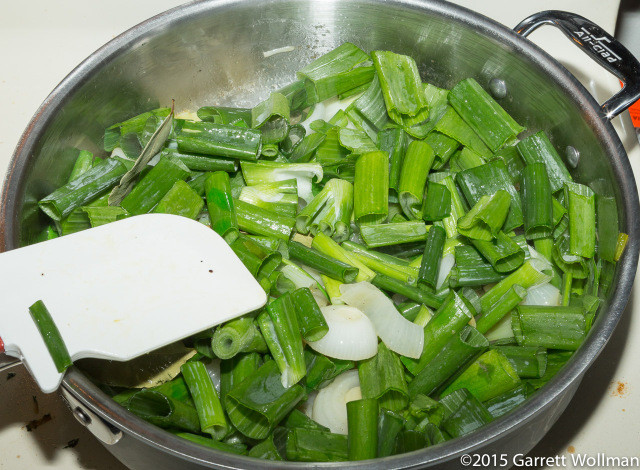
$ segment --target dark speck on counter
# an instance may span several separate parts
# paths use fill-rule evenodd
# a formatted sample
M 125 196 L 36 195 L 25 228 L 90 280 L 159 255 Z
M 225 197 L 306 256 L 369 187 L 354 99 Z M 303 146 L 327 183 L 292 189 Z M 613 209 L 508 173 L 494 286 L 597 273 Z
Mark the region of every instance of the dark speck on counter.
M 69 441 L 68 442 L 66 446 L 64 446 L 65 450 L 67 448 L 73 448 L 77 446 L 79 442 L 79 438 L 76 438 Z
M 26 426 L 26 430 L 29 432 L 36 430 L 38 427 L 52 420 L 52 415 L 48 413 L 44 415 L 41 418 L 30 421 Z

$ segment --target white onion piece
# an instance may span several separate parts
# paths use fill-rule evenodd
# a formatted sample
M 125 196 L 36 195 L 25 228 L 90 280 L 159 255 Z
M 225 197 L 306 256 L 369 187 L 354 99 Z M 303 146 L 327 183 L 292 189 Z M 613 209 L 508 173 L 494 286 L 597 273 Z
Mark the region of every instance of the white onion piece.
M 321 102 L 314 104 L 311 112 L 304 121 L 300 122 L 299 124 L 304 127 L 307 135 L 312 134 L 310 133 L 315 132 L 310 128 L 310 124 L 315 121 L 319 119 L 323 119 L 325 112 L 325 105 Z
M 302 412 L 311 419 L 313 419 L 313 405 L 318 394 L 317 390 L 312 392 L 310 394 L 309 392 L 307 400 L 302 403 L 298 408 Z
M 553 267 L 551 262 L 543 255 L 536 251 L 533 247 L 529 246 L 530 260 L 531 265 L 537 270 L 541 272 L 550 271 L 552 272 Z M 548 282 L 548 280 L 538 284 L 539 285 Z M 549 279 L 553 276 L 549 275 Z
M 452 254 L 448 254 L 444 256 L 440 262 L 438 276 L 436 284 L 436 290 L 440 289 L 448 277 L 451 270 L 455 264 L 455 256 Z
M 218 394 L 220 393 L 221 374 L 220 365 L 220 359 L 214 358 L 215 359 L 210 359 L 204 362 L 207 372 L 211 379 Z
M 316 285 L 310 287 L 310 290 L 319 307 L 324 307 L 329 305 L 329 300 L 323 291 Z
M 380 290 L 367 281 L 353 284 L 344 284 L 339 287 L 342 294 L 341 298 L 346 304 L 357 308 L 367 315 L 373 324 L 377 334 L 389 349 L 399 354 L 413 358 L 419 358 L 423 350 L 424 337 L 423 328 L 405 319 L 398 311 L 391 300 Z
M 340 100 L 336 97 L 328 99 L 322 102 L 324 106 L 324 116 L 321 118 L 328 122 L 340 110 L 345 111 L 347 107 L 357 99 L 361 94 L 353 95 L 342 100 Z
M 330 384 L 326 387 L 320 390 L 313 404 L 313 408 L 312 419 L 320 424 L 329 428 L 332 433 L 348 434 L 346 402 L 357 400 L 362 398 L 358 373 L 357 369 L 352 369 L 341 374 Z
M 263 57 L 266 58 L 270 57 L 277 54 L 286 53 L 291 52 L 295 50 L 295 46 L 286 46 L 278 48 L 267 51 L 263 51 Z
M 122 158 L 128 160 L 132 160 L 128 157 L 127 157 L 121 147 L 117 147 L 115 148 L 114 148 L 110 156 L 112 158 L 117 157 Z
M 200 121 L 202 120 L 198 117 L 197 112 L 188 110 L 185 110 L 174 114 L 174 119 L 179 119 L 195 121 Z
M 368 317 L 358 309 L 342 305 L 331 305 L 320 308 L 329 327 L 329 331 L 324 337 L 317 341 L 308 342 L 309 346 L 316 351 L 326 356 L 338 359 L 358 361 L 373 357 L 377 352 L 377 336 L 373 325 Z
M 560 305 L 561 295 L 560 290 L 548 283 L 546 283 L 528 290 L 525 298 L 521 303 L 521 305 L 559 306 Z
M 486 338 L 490 341 L 495 341 L 501 339 L 514 337 L 513 331 L 511 325 L 511 313 L 509 312 L 485 334 Z

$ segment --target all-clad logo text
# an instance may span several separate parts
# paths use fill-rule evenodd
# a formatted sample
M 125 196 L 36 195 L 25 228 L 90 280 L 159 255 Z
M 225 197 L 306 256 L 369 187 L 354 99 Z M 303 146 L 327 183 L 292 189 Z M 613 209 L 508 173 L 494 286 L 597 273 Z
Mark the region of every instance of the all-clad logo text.
M 574 34 L 581 39 L 584 43 L 589 45 L 593 50 L 610 63 L 613 63 L 617 61 L 622 60 L 621 57 L 614 53 L 607 45 L 611 41 L 605 36 L 599 38 L 592 34 L 584 26 L 578 31 L 574 31 Z

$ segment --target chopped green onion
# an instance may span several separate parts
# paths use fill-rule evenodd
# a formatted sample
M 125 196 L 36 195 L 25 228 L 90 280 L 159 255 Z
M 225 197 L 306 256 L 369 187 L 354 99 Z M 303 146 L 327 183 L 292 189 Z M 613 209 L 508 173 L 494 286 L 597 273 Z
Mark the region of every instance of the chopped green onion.
M 298 320 L 298 322 L 302 336 L 307 341 L 316 341 L 324 337 L 327 333 L 329 328 L 311 291 L 308 288 L 304 287 L 298 289 L 291 293 L 291 297 Z
M 252 377 L 259 368 L 262 363 L 262 357 L 255 352 L 243 354 L 237 354 L 230 359 L 221 361 L 220 366 L 221 373 L 220 378 L 220 398 L 224 404 L 228 392 L 249 377 Z
M 158 127 L 152 126 L 154 130 L 150 136 L 144 147 L 136 157 L 135 162 L 131 168 L 123 175 L 119 183 L 110 193 L 108 200 L 109 205 L 114 206 L 119 205 L 131 191 L 139 175 L 147 166 L 150 162 L 162 149 L 171 132 L 173 124 L 173 108 L 171 113 L 160 123 Z M 134 136 L 136 146 L 139 147 L 138 138 Z M 154 118 L 149 119 L 151 122 Z
M 289 104 L 287 98 L 280 93 L 276 92 L 270 94 L 268 99 L 260 103 L 251 110 L 251 127 L 261 130 L 263 145 L 276 144 L 284 140 L 289 131 L 289 123 L 290 113 Z M 264 156 L 264 147 L 262 152 Z
M 407 262 L 399 258 L 372 250 L 368 250 L 363 246 L 352 242 L 346 241 L 342 243 L 342 247 L 350 251 L 356 259 L 378 273 L 381 273 L 393 278 L 406 282 L 410 284 L 414 284 L 418 276 L 418 268 L 409 266 Z
M 415 377 L 408 385 L 409 393 L 412 398 L 419 394 L 430 395 L 471 358 L 487 349 L 489 345 L 487 339 L 474 328 L 466 326 L 462 331 L 449 337 L 450 338 L 434 357 Z
M 594 192 L 587 186 L 571 182 L 565 182 L 565 195 L 568 202 L 569 224 L 569 232 L 570 252 L 575 255 L 587 258 L 592 258 L 595 254 L 596 237 L 595 200 Z
M 295 224 L 295 219 L 291 217 L 285 216 L 248 203 L 238 199 L 234 199 L 233 206 L 234 204 L 238 225 L 240 229 L 251 234 L 267 236 L 288 241 Z
M 623 253 L 625 248 L 628 241 L 628 235 L 625 233 L 620 232 L 618 235 L 616 246 L 616 249 L 614 259 L 615 262 L 619 261 L 619 260 Z
M 553 201 L 551 187 L 545 166 L 541 163 L 533 163 L 526 166 L 522 172 L 522 191 L 524 222 L 525 234 L 528 240 L 533 240 L 552 236 L 553 227 Z
M 337 241 L 342 241 L 348 238 L 350 231 L 350 222 L 353 211 L 353 186 L 348 182 L 344 180 L 333 178 L 326 183 L 324 187 L 304 209 L 297 215 L 296 222 L 297 231 L 305 234 L 310 232 L 315 235 L 320 231 L 333 238 Z
M 452 238 L 457 237 L 458 233 L 457 228 L 457 222 L 466 212 L 467 208 L 457 188 L 457 186 L 453 179 L 453 174 L 448 172 L 440 172 L 430 174 L 429 179 L 429 184 L 434 183 L 438 183 L 443 185 L 448 189 L 451 201 L 449 215 L 444 218 L 440 223 L 445 229 L 447 233 L 447 237 Z M 427 192 L 427 198 L 430 196 Z
M 81 175 L 39 201 L 40 208 L 55 221 L 60 221 L 69 215 L 73 210 L 85 205 L 103 194 L 117 183 L 127 170 L 124 164 L 115 159 L 105 159 Z
M 359 269 L 348 263 L 338 259 L 329 254 L 315 249 L 309 248 L 296 241 L 290 241 L 288 245 L 289 249 L 289 253 L 291 257 L 298 260 L 306 265 L 319 271 L 334 279 L 344 282 L 351 282 L 355 281 L 359 273 Z
M 370 283 L 383 290 L 399 294 L 417 302 L 423 303 L 428 306 L 434 308 L 438 308 L 444 302 L 444 297 L 429 290 L 421 287 L 408 285 L 407 283 L 390 277 L 383 274 L 376 274 Z
M 483 311 L 482 315 L 476 322 L 476 327 L 480 332 L 484 334 L 490 330 L 495 325 L 506 315 L 524 300 L 527 292 L 525 288 L 517 284 L 514 284 L 494 303 L 489 306 L 488 310 Z M 482 306 L 482 300 L 480 300 L 481 304 Z
M 378 417 L 379 409 L 377 400 L 364 398 L 365 399 L 349 401 L 346 405 L 348 420 L 348 452 L 349 460 L 363 460 L 376 458 L 378 447 Z
M 483 403 L 494 419 L 504 415 L 525 401 L 534 391 L 533 387 L 527 383 L 522 383 L 512 389 L 494 398 Z
M 263 313 L 258 317 L 258 321 L 270 351 L 277 363 L 281 373 L 281 380 L 284 387 L 288 388 L 300 381 L 306 373 L 302 337 L 295 305 L 293 301 L 293 295 L 288 293 L 268 303 L 266 307 L 272 326 L 267 321 Z M 315 303 L 312 297 L 311 301 Z
M 517 373 L 520 378 L 540 378 L 545 374 L 547 365 L 547 352 L 545 348 L 530 346 L 524 346 L 504 345 L 502 346 L 492 346 L 492 348 L 503 354 L 509 361 Z
M 571 182 L 572 178 L 568 170 L 544 131 L 541 131 L 520 141 L 516 147 L 522 158 L 527 165 L 538 162 L 544 164 L 547 171 L 552 192 L 554 193 L 563 188 L 565 182 Z
M 297 180 L 298 195 L 307 202 L 310 202 L 312 198 L 311 190 L 312 180 L 318 182 L 322 180 L 323 174 L 322 166 L 317 163 L 293 163 L 271 162 L 260 161 L 256 163 L 250 162 L 241 162 L 242 173 L 246 182 L 250 186 L 264 183 L 288 180 L 294 178 Z
M 67 348 L 61 335 L 55 323 L 43 301 L 39 300 L 29 307 L 30 314 L 44 342 L 56 368 L 59 373 L 64 373 L 66 369 L 72 365 L 72 361 Z
M 451 215 L 451 193 L 448 188 L 444 185 L 433 182 L 428 182 L 427 191 L 422 208 L 422 216 L 425 221 L 430 222 L 442 220 Z
M 189 170 L 181 163 L 177 161 L 173 161 L 168 158 L 161 158 L 157 164 L 147 173 L 142 178 L 124 198 L 119 205 L 132 215 L 138 215 L 147 213 L 153 209 L 173 186 L 177 181 L 186 179 L 189 175 Z
M 306 373 L 306 385 L 308 389 L 315 390 L 323 388 L 329 384 L 332 380 L 343 372 L 347 370 L 353 369 L 354 365 L 352 361 L 333 359 L 316 352 L 309 348 L 305 349 Z
M 375 272 L 370 269 L 364 264 L 356 259 L 350 252 L 346 250 L 329 237 L 320 232 L 314 238 L 311 247 L 334 259 L 350 265 L 358 269 L 358 270 L 355 280 L 357 282 L 370 280 L 376 276 Z
M 181 180 L 177 180 L 171 188 L 162 198 L 153 210 L 154 213 L 162 213 L 178 215 L 189 218 L 194 219 L 198 216 L 204 205 L 204 201 L 188 184 Z M 111 207 L 114 209 L 123 209 L 116 207 Z
M 498 282 L 506 277 L 506 274 L 497 272 L 490 263 L 489 264 L 474 247 L 465 245 L 455 247 L 455 265 L 451 272 L 449 280 L 449 284 L 451 288 L 466 287 L 477 287 Z
M 197 114 L 198 118 L 203 121 L 216 123 L 217 124 L 235 124 L 239 121 L 243 121 L 247 125 L 251 124 L 251 118 L 252 110 L 247 108 L 238 108 L 218 106 L 206 106 L 198 109 Z
M 214 439 L 218 440 L 224 437 L 229 430 L 221 403 L 211 378 L 208 373 L 204 364 L 199 361 L 185 363 L 180 369 L 193 399 L 200 423 L 202 432 L 212 435 Z
M 469 148 L 465 147 L 458 151 L 450 158 L 449 164 L 451 171 L 458 172 L 480 166 L 486 163 L 485 159 Z
M 359 363 L 358 372 L 362 397 L 366 399 L 376 399 L 381 407 L 393 411 L 399 411 L 406 407 L 409 399 L 407 385 L 404 376 L 403 368 L 398 355 L 388 349 L 385 344 L 381 342 L 378 346 L 378 353 L 373 357 Z
M 254 319 L 249 317 L 241 317 L 230 321 L 219 327 L 215 331 L 212 338 L 212 348 L 215 355 L 224 360 L 232 358 L 242 352 L 266 352 L 266 344 L 259 331 L 256 323 Z
M 550 265 L 542 265 L 535 260 L 528 260 L 519 268 L 497 284 L 484 294 L 481 298 L 482 312 L 488 312 L 494 304 L 499 301 L 506 292 L 513 286 L 517 284 L 526 289 L 543 284 L 551 278 L 547 271 L 551 269 Z
M 377 142 L 380 150 L 389 153 L 389 188 L 397 192 L 404 155 L 408 144 L 408 136 L 404 130 L 400 127 L 392 127 L 378 132 Z
M 180 152 L 210 155 L 242 160 L 254 161 L 259 158 L 262 144 L 261 134 L 259 130 L 238 127 L 234 125 L 205 122 L 196 122 L 186 121 L 176 138 Z
M 586 320 L 581 308 L 577 307 L 560 306 L 550 307 L 520 305 L 512 315 L 512 327 L 518 344 L 522 346 L 534 346 L 566 350 L 575 350 L 581 345 L 586 335 Z
M 444 396 L 449 394 L 456 390 L 462 389 L 466 389 L 480 401 L 486 401 L 502 394 L 518 385 L 520 381 L 518 374 L 509 361 L 502 353 L 495 349 L 491 349 L 483 354 L 471 364 L 440 394 Z
M 445 240 L 446 240 L 446 233 L 444 229 L 437 226 L 433 226 L 428 233 L 418 278 L 418 284 L 427 286 L 435 290 L 439 271 L 440 263 L 442 258 Z
M 422 214 L 421 210 L 425 186 L 430 168 L 433 162 L 434 156 L 433 150 L 426 142 L 417 140 L 409 144 L 403 161 L 401 174 L 398 185 L 398 198 L 404 213 L 410 219 L 422 219 Z
M 438 121 L 435 126 L 435 130 L 459 142 L 462 146 L 467 147 L 483 157 L 491 157 L 491 151 L 474 131 L 452 107 L 448 107 L 443 115 Z
M 468 213 L 458 220 L 458 232 L 467 238 L 489 242 L 497 236 L 505 221 L 510 207 L 511 197 L 505 190 L 499 190 L 491 195 L 483 195 L 471 209 Z
M 419 138 L 424 138 L 429 131 L 422 126 L 429 118 L 428 104 L 415 60 L 409 56 L 397 54 L 387 51 L 372 51 L 371 56 L 380 84 L 389 117 L 395 122 L 400 125 L 410 134 Z
M 264 247 L 245 235 L 241 235 L 229 245 L 251 274 L 259 280 L 271 276 L 272 274 L 280 264 L 282 257 L 281 253 Z
M 306 135 L 294 149 L 288 157 L 292 163 L 307 163 L 312 157 L 315 152 L 327 137 L 324 134 L 314 133 L 309 135 Z
M 410 221 L 405 222 L 371 225 L 364 225 L 360 227 L 360 233 L 368 248 L 373 248 L 398 244 L 422 241 L 426 240 L 428 228 L 422 221 Z
M 297 183 L 295 179 L 266 183 L 250 186 L 246 186 L 242 187 L 239 197 L 242 201 L 285 216 L 295 217 L 298 209 L 298 204 Z
M 348 107 L 346 112 L 352 122 L 360 129 L 366 132 L 371 138 L 376 139 L 379 131 L 383 130 L 389 121 L 382 90 L 378 77 L 374 75 L 373 79 L 365 92 Z
M 286 389 L 281 385 L 277 364 L 273 361 L 267 361 L 253 374 L 235 386 L 230 390 L 225 399 L 226 409 L 230 420 L 237 430 L 246 436 L 253 439 L 265 439 L 276 425 L 303 399 L 305 392 L 301 386 L 296 384 Z
M 363 65 L 369 60 L 369 56 L 356 46 L 350 43 L 343 44 L 299 70 L 297 74 L 299 78 L 308 80 L 306 87 L 307 103 L 311 104 L 319 102 L 348 91 L 372 80 L 374 73 L 374 69 Z
M 506 190 L 511 196 L 511 202 L 506 220 L 503 227 L 503 231 L 507 233 L 523 224 L 523 219 L 521 201 L 520 196 L 513 185 L 511 179 L 503 162 L 499 160 L 495 160 L 486 164 L 463 171 L 456 175 L 456 180 L 466 199 L 470 205 L 475 204 L 479 201 L 482 196 L 493 194 L 499 190 Z
M 402 358 L 402 361 L 407 369 L 414 375 L 416 375 L 423 370 L 426 365 L 436 358 L 440 351 L 452 337 L 462 331 L 475 315 L 475 310 L 468 300 L 461 296 L 456 291 L 452 291 L 447 297 L 435 313 L 432 319 L 426 325 L 424 329 L 424 344 L 422 354 L 418 360 L 407 358 Z
M 501 231 L 499 231 L 495 240 L 489 241 L 471 239 L 472 243 L 475 247 L 491 264 L 496 271 L 500 273 L 504 273 L 512 271 L 522 265 L 525 260 L 525 253 L 521 247 L 511 238 Z
M 287 417 L 282 423 L 283 426 L 290 429 L 299 428 L 309 429 L 323 431 L 329 431 L 329 428 L 321 425 L 315 421 L 310 418 L 298 409 L 294 409 Z
M 440 400 L 447 410 L 442 426 L 443 430 L 452 437 L 458 437 L 469 433 L 489 423 L 492 419 L 491 415 L 483 404 L 479 402 L 477 398 L 466 389 L 460 389 L 448 395 Z
M 188 402 L 184 402 L 163 393 L 157 387 L 153 389 L 145 389 L 138 391 L 122 404 L 127 410 L 149 422 L 164 429 L 177 429 L 195 433 L 201 432 L 201 428 L 198 414 L 194 406 Z
M 348 438 L 346 435 L 301 428 L 295 428 L 288 433 L 286 443 L 286 456 L 288 460 L 303 462 L 330 462 L 349 461 Z
M 377 457 L 386 457 L 393 454 L 397 436 L 402 431 L 404 424 L 404 419 L 398 414 L 387 409 L 381 408 L 378 415 L 378 440 Z
M 398 434 L 395 443 L 393 454 L 399 454 L 416 451 L 423 449 L 429 445 L 426 436 L 422 433 L 412 430 L 404 430 Z
M 481 138 L 493 152 L 497 151 L 500 147 L 514 143 L 518 134 L 525 129 L 518 124 L 472 77 L 459 82 L 449 93 L 448 98 L 451 105 Z
M 616 261 L 616 248 L 619 234 L 618 231 L 618 212 L 615 198 L 606 196 L 596 193 L 595 201 L 596 207 L 597 249 L 598 257 L 603 260 L 611 262 Z
M 377 224 L 385 220 L 388 214 L 388 188 L 389 180 L 388 173 L 389 169 L 388 158 L 384 152 L 378 151 L 362 154 L 356 161 L 354 185 L 354 216 L 356 223 L 360 225 L 371 224 Z
M 432 131 L 426 137 L 425 142 L 433 149 L 434 155 L 434 160 L 433 169 L 441 169 L 450 159 L 458 149 L 460 145 L 458 141 L 448 136 L 436 131 Z

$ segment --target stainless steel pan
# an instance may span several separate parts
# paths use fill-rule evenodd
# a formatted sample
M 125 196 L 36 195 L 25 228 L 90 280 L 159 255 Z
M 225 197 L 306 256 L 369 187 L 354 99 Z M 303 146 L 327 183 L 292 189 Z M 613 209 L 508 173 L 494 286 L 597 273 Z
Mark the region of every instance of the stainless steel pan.
M 423 467 L 460 468 L 459 456 L 482 449 L 482 453 L 526 453 L 540 440 L 569 403 L 583 375 L 609 339 L 629 298 L 638 260 L 640 225 L 637 189 L 624 148 L 609 121 L 640 97 L 640 67 L 636 59 L 607 33 L 583 18 L 565 12 L 549 11 L 532 16 L 512 30 L 461 7 L 433 0 L 266 0 L 240 1 L 214 0 L 194 3 L 165 12 L 127 31 L 91 55 L 56 88 L 37 111 L 15 150 L 0 203 L 0 250 L 8 250 L 29 242 L 45 223 L 35 202 L 61 184 L 73 164 L 68 148 L 76 146 L 100 153 L 103 128 L 125 117 L 175 99 L 178 109 L 193 109 L 206 104 L 251 105 L 270 91 L 293 80 L 297 68 L 343 42 L 352 41 L 366 50 L 387 49 L 416 57 L 424 80 L 447 88 L 470 75 L 492 91 L 501 104 L 521 123 L 534 130 L 544 129 L 561 153 L 567 152 L 573 175 L 580 182 L 593 183 L 617 199 L 621 230 L 629 234 L 629 242 L 616 270 L 615 283 L 587 340 L 565 368 L 544 388 L 515 411 L 472 434 L 425 450 L 370 462 L 325 464 L 321 467 L 382 469 Z M 222 453 L 184 441 L 137 418 L 114 403 L 76 367 L 67 374 L 62 390 L 78 420 L 88 427 L 116 457 L 133 469 L 244 468 L 295 468 L 301 464 L 259 461 Z M 567 37 L 626 84 L 622 91 L 601 106 L 566 69 L 523 37 L 544 23 L 560 28 Z M 271 55 L 263 52 L 293 45 L 293 52 Z

